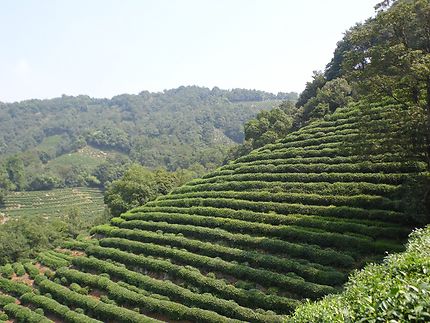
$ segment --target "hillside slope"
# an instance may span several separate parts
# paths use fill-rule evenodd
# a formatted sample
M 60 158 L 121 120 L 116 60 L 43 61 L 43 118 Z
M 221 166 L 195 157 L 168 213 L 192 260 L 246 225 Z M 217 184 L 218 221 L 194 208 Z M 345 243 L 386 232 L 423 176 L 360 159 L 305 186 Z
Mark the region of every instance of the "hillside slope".
M 30 100 L 12 103 L 0 103 L 0 160 L 11 154 L 22 153 L 31 154 L 45 162 L 54 158 L 81 148 L 88 144 L 96 148 L 115 150 L 129 155 L 131 159 L 149 167 L 165 167 L 173 170 L 177 168 L 187 168 L 194 163 L 219 165 L 224 158 L 223 147 L 241 143 L 243 139 L 243 124 L 262 110 L 269 110 L 277 106 L 285 99 L 293 100 L 297 97 L 296 93 L 275 95 L 261 91 L 236 89 L 230 90 L 212 89 L 194 86 L 181 87 L 157 93 L 144 91 L 136 95 L 122 94 L 109 99 L 98 99 L 85 96 L 67 96 L 46 100 Z
M 156 200 L 113 219 L 110 224 L 93 228 L 97 239 L 70 243 L 66 246 L 74 251 L 60 250 L 40 253 L 37 266 L 28 263 L 25 268 L 34 279 L 23 279 L 16 275 L 19 267 L 2 269 L 10 278 L 0 278 L 0 290 L 9 296 L 0 296 L 0 305 L 9 316 L 46 314 L 49 320 L 81 322 L 153 322 L 157 320 L 173 322 L 183 321 L 194 322 L 280 322 L 306 298 L 317 299 L 327 294 L 338 292 L 352 269 L 360 267 L 369 260 L 381 259 L 386 251 L 402 251 L 405 240 L 415 224 L 402 200 L 406 182 L 425 170 L 425 165 L 417 161 L 404 162 L 394 151 L 364 158 L 352 153 L 359 135 L 360 105 L 351 105 L 290 135 L 280 142 L 259 149 L 200 179 L 195 180 Z M 368 110 L 374 123 L 383 122 L 385 111 L 396 106 L 375 106 Z M 389 135 L 382 133 L 371 139 Z M 45 265 L 56 272 L 46 271 Z M 21 277 L 27 277 L 20 268 Z

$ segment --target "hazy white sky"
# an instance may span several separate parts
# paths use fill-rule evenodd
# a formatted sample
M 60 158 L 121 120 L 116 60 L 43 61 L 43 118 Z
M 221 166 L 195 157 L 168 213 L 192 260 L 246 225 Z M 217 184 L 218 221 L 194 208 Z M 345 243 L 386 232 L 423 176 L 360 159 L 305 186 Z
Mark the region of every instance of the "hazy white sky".
M 221 88 L 252 88 L 275 92 L 302 91 L 306 81 L 310 80 L 313 70 L 322 69 L 331 57 L 337 41 L 341 39 L 343 32 L 357 22 L 365 20 L 373 14 L 373 7 L 379 0 L 0 0 L 0 101 L 8 102 L 32 98 L 48 98 L 66 95 L 86 94 L 95 97 L 110 97 L 123 93 L 137 93 L 143 90 L 158 91 L 183 85 L 217 86 Z

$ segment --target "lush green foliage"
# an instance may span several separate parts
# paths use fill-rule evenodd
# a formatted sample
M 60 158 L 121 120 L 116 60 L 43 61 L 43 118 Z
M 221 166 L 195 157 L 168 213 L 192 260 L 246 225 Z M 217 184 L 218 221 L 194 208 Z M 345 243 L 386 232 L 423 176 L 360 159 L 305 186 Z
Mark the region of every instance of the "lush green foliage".
M 370 102 L 380 102 L 388 97 L 399 104 L 397 108 L 390 111 L 391 116 L 385 119 L 383 123 L 369 124 L 368 114 L 364 113 L 360 125 L 361 131 L 356 143 L 356 150 L 366 154 L 384 153 L 390 147 L 399 151 L 404 159 L 420 157 L 429 165 L 430 137 L 430 50 L 428 32 L 430 28 L 430 3 L 426 0 L 386 0 L 376 6 L 377 14 L 362 24 L 358 24 L 347 31 L 335 50 L 333 58 L 326 68 L 325 73 L 316 73 L 312 82 L 307 83 L 306 88 L 300 96 L 297 103 L 298 108 L 303 107 L 305 113 L 300 117 L 302 125 L 315 117 L 320 117 L 333 112 L 333 108 L 344 105 L 347 101 L 366 99 Z M 382 132 L 396 133 L 397 135 L 377 144 L 367 139 L 374 134 Z
M 344 292 L 340 295 L 330 296 L 316 303 L 306 304 L 298 308 L 292 317 L 290 322 L 415 322 L 426 322 L 430 320 L 429 303 L 430 305 L 430 226 L 425 229 L 417 230 L 412 234 L 408 243 L 406 252 L 399 254 L 393 254 L 386 258 L 382 264 L 374 264 L 367 266 L 364 270 L 354 273 L 347 284 Z
M 247 122 L 244 127 L 245 137 L 245 141 L 242 145 L 232 148 L 227 156 L 226 161 L 234 159 L 247 154 L 253 149 L 258 148 L 282 138 L 294 128 L 293 122 L 300 115 L 300 111 L 295 108 L 292 101 L 285 101 L 280 106 L 269 111 L 262 111 L 258 113 L 256 118 Z
M 112 215 L 118 215 L 128 210 L 144 204 L 160 195 L 164 195 L 168 193 L 174 188 L 182 184 L 192 178 L 192 173 L 183 171 L 170 172 L 160 169 L 153 171 L 139 165 L 134 164 L 125 172 L 124 176 L 110 184 L 104 196 L 104 200 L 109 208 Z
M 281 93 L 275 95 L 261 91 L 236 89 L 228 90 L 212 89 L 190 86 L 165 91 L 161 93 L 152 93 L 145 91 L 137 95 L 120 95 L 109 99 L 94 99 L 87 96 L 70 97 L 66 96 L 49 100 L 30 100 L 16 103 L 0 104 L 0 163 L 3 164 L 13 189 L 47 189 L 53 187 L 95 186 L 117 179 L 124 173 L 119 164 L 126 164 L 132 161 L 151 168 L 164 167 L 171 171 L 179 169 L 191 169 L 200 173 L 220 165 L 224 159 L 228 148 L 243 142 L 243 124 L 261 111 L 276 107 L 285 99 L 295 100 L 297 93 Z M 119 170 L 106 170 L 106 165 L 100 166 L 107 161 L 116 163 Z
M 0 264 L 32 256 L 34 256 L 41 250 L 54 246 L 60 242 L 66 234 L 67 230 L 67 224 L 59 219 L 44 219 L 43 216 L 29 216 L 11 220 L 1 225 L 0 236 Z
M 409 204 L 419 204 L 422 194 L 414 190 L 415 197 L 404 199 L 413 183 L 410 178 L 425 178 L 426 164 L 417 160 L 402 161 L 402 156 L 395 151 L 371 156 L 366 160 L 349 148 L 360 126 L 358 120 L 363 111 L 359 104 L 350 104 L 322 120 L 311 124 L 275 143 L 267 145 L 199 179 L 195 179 L 167 194 L 180 180 L 179 173 L 155 172 L 134 165 L 121 180 L 112 182 L 110 186 L 120 199 L 134 197 L 124 209 L 146 203 L 111 219 L 111 225 L 106 224 L 92 228 L 93 240 L 68 241 L 62 246 L 73 250 L 42 251 L 37 255 L 37 265 L 26 264 L 24 268 L 35 278 L 35 290 L 16 282 L 22 273 L 22 266 L 15 264 L 1 267 L 0 291 L 24 299 L 23 305 L 40 306 L 43 310 L 66 318 L 81 315 L 98 320 L 114 319 L 119 321 L 136 322 L 161 319 L 210 322 L 239 321 L 264 322 L 282 322 L 306 298 L 314 300 L 339 291 L 348 273 L 372 260 L 380 260 L 385 251 L 402 251 L 404 242 L 412 227 L 426 218 L 419 211 L 411 218 Z M 384 107 L 374 106 L 367 111 L 372 115 L 371 121 L 376 123 L 386 117 Z M 43 267 L 45 277 L 36 274 Z
M 72 189 L 63 189 L 33 192 L 13 192 L 8 195 L 3 206 L 0 210 L 4 216 L 0 220 L 5 221 L 1 224 L 0 237 L 0 264 L 34 256 L 39 252 L 44 249 L 59 245 L 63 241 L 68 238 L 73 238 L 86 231 L 93 226 L 107 221 L 110 216 L 104 209 L 102 193 L 98 190 L 86 188 L 76 188 Z
M 153 172 L 136 165 L 124 172 L 129 163 L 126 159 L 118 168 L 104 164 L 96 169 L 94 184 L 110 184 L 106 198 L 116 215 L 109 223 L 92 228 L 92 240 L 66 241 L 61 249 L 39 252 L 36 264 L 7 264 L 0 268 L 0 309 L 12 318 L 38 320 L 46 313 L 65 320 L 89 322 L 94 320 L 128 322 L 184 321 L 209 322 L 333 322 L 428 321 L 430 253 L 428 249 L 430 229 L 417 231 L 412 236 L 405 253 L 388 257 L 381 265 L 368 265 L 371 261 L 381 261 L 384 253 L 403 251 L 405 241 L 412 228 L 428 222 L 428 165 L 419 140 L 411 143 L 412 133 L 422 135 L 423 128 L 413 127 L 419 132 L 403 131 L 422 116 L 398 99 L 409 97 L 408 90 L 415 89 L 415 106 L 422 110 L 426 85 L 419 77 L 426 74 L 427 55 L 418 34 L 428 27 L 428 3 L 424 0 L 400 0 L 382 2 L 378 16 L 346 33 L 324 75 L 317 72 L 300 97 L 296 107 L 286 104 L 270 112 L 262 112 L 246 125 L 245 134 L 247 141 L 236 153 L 240 155 L 252 147 L 260 147 L 211 173 L 168 192 L 181 182 L 180 173 Z M 97 127 L 72 141 L 77 146 L 88 144 L 125 153 L 141 163 L 151 161 L 149 142 L 142 135 L 138 142 L 130 140 L 136 128 L 133 121 L 140 113 L 134 104 L 144 97 L 157 102 L 158 96 L 148 93 L 137 96 L 122 96 L 111 99 L 127 113 L 128 129 L 96 123 Z M 216 100 L 220 95 L 232 102 L 266 98 L 263 92 L 180 89 L 159 95 L 172 96 L 179 102 L 175 107 L 179 112 L 182 103 L 180 95 L 189 90 L 202 99 Z M 390 86 L 399 83 L 399 87 L 388 93 L 390 98 L 369 103 L 360 87 L 373 79 L 379 72 Z M 11 158 L 2 174 L 2 187 L 14 185 L 18 188 L 22 172 L 20 160 Z M 150 138 L 176 138 L 175 127 L 161 133 L 156 122 L 144 124 L 151 130 Z M 200 134 L 206 146 L 199 145 L 199 140 L 185 142 L 197 149 L 213 147 L 205 134 L 211 134 L 211 117 Z M 162 160 L 170 169 L 185 168 L 179 158 Z M 408 43 L 398 47 L 399 22 L 405 22 L 404 39 Z M 336 292 L 317 303 L 301 305 L 305 299 L 315 300 Z M 347 275 L 352 273 L 351 280 L 341 292 Z M 183 117 L 173 121 L 182 129 Z M 49 185 L 49 180 L 42 179 L 35 184 Z M 86 180 L 71 175 L 71 182 Z M 183 131 L 197 135 L 189 126 Z M 367 264 L 367 268 L 361 272 L 353 271 Z M 87 112 L 92 109 L 84 105 L 80 110 Z M 377 89 L 369 87 L 371 94 L 377 94 Z M 396 54 L 406 54 L 397 62 Z

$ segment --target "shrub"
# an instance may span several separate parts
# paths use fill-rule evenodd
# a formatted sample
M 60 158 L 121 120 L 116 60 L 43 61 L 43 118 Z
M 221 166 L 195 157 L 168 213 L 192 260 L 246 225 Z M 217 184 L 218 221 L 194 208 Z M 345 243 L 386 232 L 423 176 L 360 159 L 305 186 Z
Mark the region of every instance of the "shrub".
M 300 306 L 291 318 L 291 322 L 380 322 L 425 322 L 430 320 L 430 314 L 428 304 L 430 304 L 430 245 L 430 226 L 425 229 L 420 229 L 411 234 L 406 252 L 388 256 L 381 265 L 370 264 L 364 270 L 354 273 L 351 277 L 344 292 L 340 295 L 330 296 L 317 303 L 310 303 Z
M 20 263 L 16 262 L 18 263 L 14 263 L 13 266 L 14 272 L 15 272 L 17 276 L 23 276 L 25 274 L 25 270 L 24 266 Z
M 35 277 L 39 275 L 39 269 L 33 264 L 29 262 L 25 263 L 24 262 L 24 267 L 26 271 L 30 277 L 30 278 L 34 279 Z
M 0 267 L 0 272 L 2 275 L 3 276 L 7 278 L 11 278 L 14 273 L 14 270 L 11 264 L 5 264 L 5 265 Z

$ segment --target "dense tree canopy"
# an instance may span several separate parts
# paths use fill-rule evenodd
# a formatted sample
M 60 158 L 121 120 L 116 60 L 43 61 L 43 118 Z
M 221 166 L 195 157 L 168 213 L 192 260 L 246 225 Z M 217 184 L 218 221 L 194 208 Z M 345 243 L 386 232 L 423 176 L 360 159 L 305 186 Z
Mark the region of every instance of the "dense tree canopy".
M 173 188 L 178 186 L 188 180 L 192 178 L 192 173 L 180 171 L 174 172 L 167 172 L 166 170 L 160 169 L 153 171 L 134 163 L 124 174 L 121 178 L 112 182 L 105 193 L 105 202 L 111 211 L 112 215 L 116 216 L 130 209 L 144 204 L 160 195 L 164 195 L 170 192 Z
M 4 164 L 14 189 L 38 189 L 52 185 L 61 186 L 102 185 L 119 177 L 123 171 L 111 169 L 105 165 L 121 157 L 129 160 L 123 163 L 136 162 L 150 168 L 164 167 L 170 171 L 181 169 L 201 169 L 200 173 L 217 167 L 224 159 L 229 148 L 244 141 L 243 124 L 261 111 L 270 109 L 279 105 L 285 99 L 296 99 L 297 94 L 293 92 L 273 94 L 264 91 L 239 89 L 223 90 L 216 88 L 211 89 L 193 86 L 183 87 L 156 93 L 144 91 L 136 95 L 125 94 L 116 96 L 111 99 L 94 99 L 87 96 L 64 96 L 49 100 L 30 100 L 14 103 L 0 104 L 0 164 Z M 104 154 L 100 160 L 95 162 L 90 157 L 99 154 Z M 80 151 L 85 151 L 82 160 L 72 163 L 81 156 Z M 98 168 L 98 164 L 104 164 L 104 169 Z
M 301 113 L 301 111 L 297 109 L 291 101 L 284 101 L 280 106 L 269 111 L 262 111 L 257 114 L 256 118 L 249 121 L 244 125 L 245 141 L 242 145 L 235 147 L 231 149 L 225 161 L 232 160 L 248 153 L 252 150 L 263 146 L 269 143 L 273 143 L 277 140 L 283 137 L 295 128 L 295 121 Z
M 299 96 L 296 107 L 303 110 L 303 114 L 298 116 L 295 124 L 303 125 L 332 113 L 335 109 L 352 101 L 366 100 L 370 102 L 391 100 L 392 103 L 400 103 L 403 108 L 386 112 L 391 115 L 387 120 L 384 131 L 396 133 L 397 139 L 378 146 L 373 145 L 372 136 L 381 133 L 381 129 L 372 129 L 372 124 L 362 120 L 362 135 L 357 141 L 357 149 L 366 152 L 376 149 L 380 151 L 390 145 L 396 145 L 404 158 L 415 158 L 418 154 L 430 164 L 430 2 L 426 0 L 386 0 L 376 6 L 377 14 L 365 22 L 356 25 L 346 32 L 342 40 L 338 42 L 332 59 L 326 67 L 325 72 L 315 72 L 312 81 L 307 83 L 305 89 Z M 396 123 L 388 122 L 397 119 Z
M 361 98 L 366 97 L 372 100 L 380 100 L 387 97 L 404 106 L 403 111 L 396 111 L 399 122 L 402 126 L 396 130 L 399 135 L 399 140 L 404 142 L 404 146 L 409 147 L 404 154 L 409 155 L 420 154 L 430 162 L 430 15 L 430 2 L 426 0 L 399 0 L 395 1 L 383 1 L 376 7 L 378 11 L 376 16 L 370 19 L 363 24 L 358 24 L 346 32 L 344 39 L 339 43 L 332 61 L 327 67 L 326 74 L 327 79 L 341 76 L 347 79 L 353 87 L 357 96 Z

